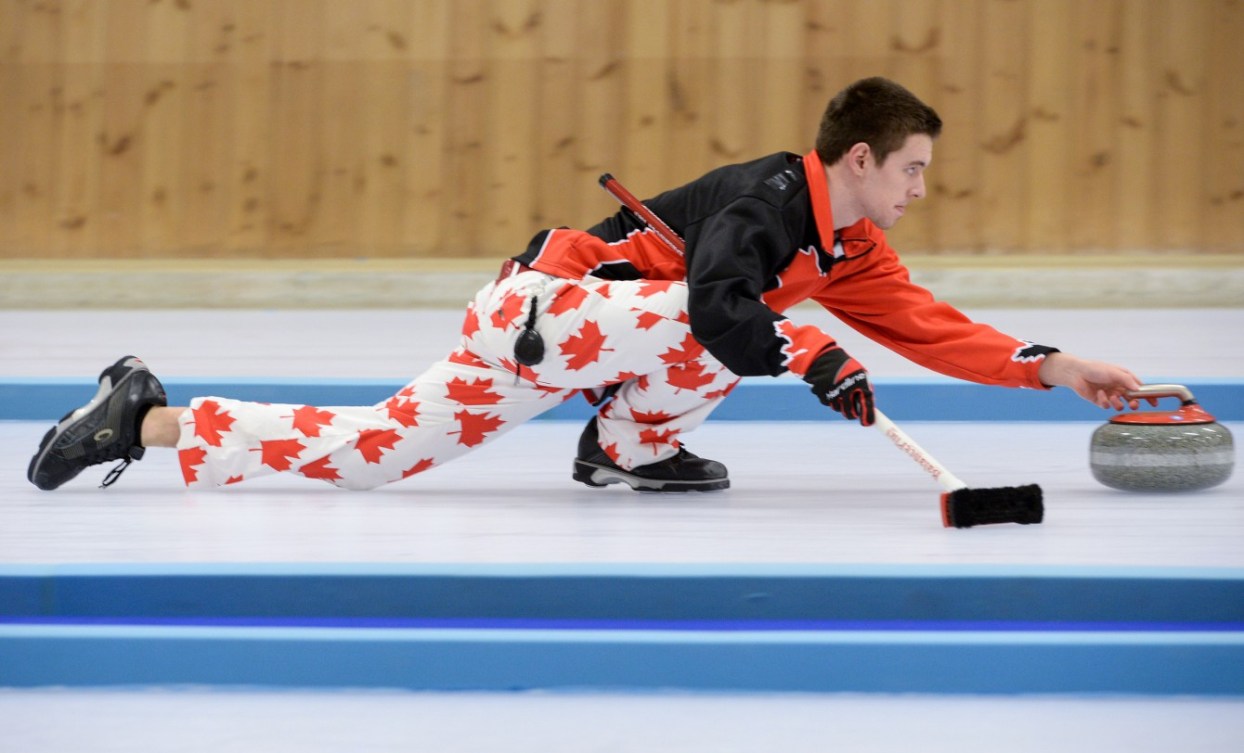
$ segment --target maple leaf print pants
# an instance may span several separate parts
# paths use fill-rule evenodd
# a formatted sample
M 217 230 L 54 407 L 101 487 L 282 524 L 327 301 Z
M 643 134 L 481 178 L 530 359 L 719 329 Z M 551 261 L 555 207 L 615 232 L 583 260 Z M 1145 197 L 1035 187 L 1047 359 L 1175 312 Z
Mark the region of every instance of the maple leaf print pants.
M 371 406 L 318 407 L 293 404 L 264 404 L 213 397 L 195 398 L 180 417 L 179 460 L 187 486 L 217 486 L 284 470 L 351 489 L 373 488 L 442 464 L 494 438 L 579 393 L 617 384 L 617 394 L 599 410 L 600 443 L 620 466 L 627 469 L 664 459 L 678 453 L 679 435 L 699 426 L 739 380 L 692 338 L 686 313 L 687 288 L 681 281 L 643 281 L 567 280 L 528 270 L 517 271 L 482 288 L 467 309 L 460 346 L 384 402 Z M 537 314 L 535 327 L 545 342 L 544 360 L 530 368 L 514 363 L 514 345 L 535 303 Z

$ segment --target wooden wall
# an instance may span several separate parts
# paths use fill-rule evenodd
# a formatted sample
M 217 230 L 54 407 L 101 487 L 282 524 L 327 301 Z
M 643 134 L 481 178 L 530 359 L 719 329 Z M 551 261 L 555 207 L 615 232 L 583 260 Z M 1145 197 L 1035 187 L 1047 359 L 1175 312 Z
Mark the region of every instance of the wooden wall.
M 645 196 L 715 166 L 781 149 L 806 151 L 827 98 L 853 79 L 877 73 L 898 79 L 939 109 L 947 125 L 929 175 L 931 195 L 891 233 L 902 251 L 919 253 L 1163 250 L 1244 253 L 1244 0 L 0 0 L 0 258 L 351 257 L 501 256 L 514 252 L 542 225 L 586 225 L 613 208 L 594 180 L 608 170 Z

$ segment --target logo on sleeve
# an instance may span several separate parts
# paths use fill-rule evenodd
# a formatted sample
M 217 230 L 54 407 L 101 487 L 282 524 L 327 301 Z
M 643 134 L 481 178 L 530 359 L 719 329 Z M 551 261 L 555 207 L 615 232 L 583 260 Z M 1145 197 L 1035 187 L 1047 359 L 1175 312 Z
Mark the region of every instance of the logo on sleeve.
M 765 180 L 764 183 L 769 186 L 778 191 L 784 191 L 796 184 L 799 180 L 799 176 L 791 169 L 786 169 L 781 172 Z
M 1012 354 L 1011 361 L 1022 363 L 1028 363 L 1040 361 L 1051 353 L 1058 352 L 1058 350 L 1047 346 L 1039 345 L 1027 340 L 1021 340 L 1021 346 Z

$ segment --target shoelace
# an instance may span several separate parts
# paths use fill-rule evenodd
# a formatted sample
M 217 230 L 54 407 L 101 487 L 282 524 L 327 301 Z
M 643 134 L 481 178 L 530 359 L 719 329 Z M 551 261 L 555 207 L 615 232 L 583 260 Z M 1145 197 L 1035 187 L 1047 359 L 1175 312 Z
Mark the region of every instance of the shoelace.
M 101 489 L 108 487 L 116 482 L 122 474 L 129 466 L 133 461 L 130 457 L 126 457 L 109 471 L 100 485 Z

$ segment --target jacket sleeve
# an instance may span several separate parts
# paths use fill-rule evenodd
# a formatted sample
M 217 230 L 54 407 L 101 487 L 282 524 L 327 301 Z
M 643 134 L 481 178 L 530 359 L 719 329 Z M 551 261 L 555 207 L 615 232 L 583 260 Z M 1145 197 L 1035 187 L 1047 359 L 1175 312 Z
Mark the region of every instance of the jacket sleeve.
M 761 200 L 744 197 L 686 229 L 687 245 L 688 314 L 693 335 L 711 354 L 738 376 L 778 375 L 811 357 L 834 341 L 822 332 L 793 327 L 787 319 L 767 306 L 762 299 L 765 281 L 772 279 L 785 250 L 793 247 L 779 211 Z
M 1038 379 L 1038 369 L 1046 354 L 1057 350 L 1004 334 L 987 325 L 973 321 L 948 303 L 937 301 L 929 291 L 911 282 L 909 273 L 890 246 L 882 238 L 871 252 L 862 256 L 842 276 L 834 275 L 828 285 L 813 298 L 856 331 L 919 364 L 947 376 L 989 385 L 1049 389 Z

